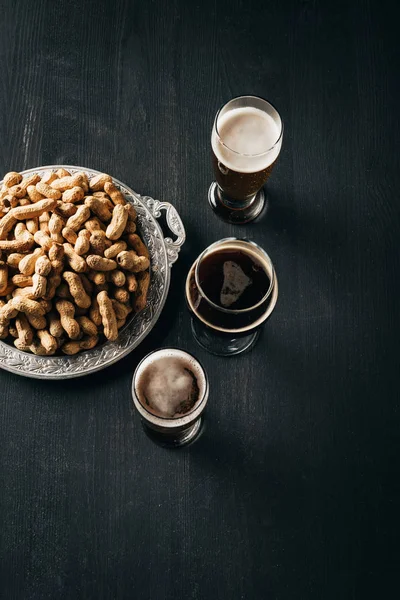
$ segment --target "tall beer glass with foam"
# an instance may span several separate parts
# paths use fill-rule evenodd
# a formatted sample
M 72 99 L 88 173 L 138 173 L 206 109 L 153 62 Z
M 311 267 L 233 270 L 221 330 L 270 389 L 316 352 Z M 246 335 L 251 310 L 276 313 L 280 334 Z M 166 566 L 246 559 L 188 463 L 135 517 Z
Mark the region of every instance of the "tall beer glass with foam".
M 215 118 L 211 139 L 213 165 L 216 181 L 211 184 L 208 197 L 213 210 L 224 220 L 232 223 L 244 223 L 254 220 L 261 212 L 265 203 L 265 196 L 263 188 L 271 173 L 280 152 L 282 143 L 283 125 L 278 111 L 267 101 L 255 96 L 242 96 L 231 100 L 220 109 Z

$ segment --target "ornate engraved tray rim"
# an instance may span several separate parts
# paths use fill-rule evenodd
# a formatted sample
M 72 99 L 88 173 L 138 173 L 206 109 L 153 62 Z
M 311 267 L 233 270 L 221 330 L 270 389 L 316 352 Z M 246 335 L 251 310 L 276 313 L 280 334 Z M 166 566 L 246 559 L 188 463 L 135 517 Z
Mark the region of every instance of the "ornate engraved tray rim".
M 22 376 L 39 379 L 63 379 L 81 377 L 98 371 L 110 366 L 123 358 L 141 343 L 155 325 L 160 315 L 168 294 L 170 283 L 170 271 L 179 254 L 180 249 L 185 240 L 185 229 L 175 208 L 169 202 L 161 202 L 148 196 L 141 196 L 124 183 L 113 177 L 114 182 L 138 211 L 138 221 L 139 229 L 149 250 L 151 259 L 151 280 L 147 305 L 143 311 L 133 317 L 121 331 L 116 342 L 108 342 L 74 356 L 65 356 L 43 357 L 19 351 L 13 346 L 0 340 L 0 368 Z M 90 178 L 101 172 L 84 167 L 69 165 L 49 165 L 21 171 L 24 175 L 36 172 L 41 173 L 45 171 L 65 168 L 71 172 L 84 171 Z M 170 229 L 178 237 L 174 242 L 170 237 L 165 238 L 157 220 L 164 209 L 166 213 L 166 220 Z

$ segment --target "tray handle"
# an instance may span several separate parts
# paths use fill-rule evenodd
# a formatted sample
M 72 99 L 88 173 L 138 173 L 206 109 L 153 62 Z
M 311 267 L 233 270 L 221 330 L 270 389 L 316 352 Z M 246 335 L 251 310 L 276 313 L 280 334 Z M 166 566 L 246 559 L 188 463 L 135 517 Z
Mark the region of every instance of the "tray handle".
M 165 237 L 164 242 L 168 257 L 168 264 L 170 268 L 177 261 L 180 250 L 186 239 L 186 233 L 181 219 L 177 211 L 173 205 L 168 202 L 163 202 L 147 197 L 145 201 L 148 208 L 154 217 L 157 219 L 161 217 L 161 211 L 166 211 L 166 221 L 170 231 L 178 237 L 175 241 L 170 237 Z

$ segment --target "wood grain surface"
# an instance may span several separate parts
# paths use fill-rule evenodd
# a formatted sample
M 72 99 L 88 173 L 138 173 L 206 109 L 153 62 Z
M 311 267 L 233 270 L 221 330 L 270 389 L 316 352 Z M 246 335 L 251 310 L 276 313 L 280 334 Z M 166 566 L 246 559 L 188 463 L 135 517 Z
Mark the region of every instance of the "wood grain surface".
M 253 0 L 207 1 L 53 1 L 3 0 L 0 23 L 0 172 L 57 163 L 78 164 L 109 172 L 138 191 L 175 204 L 185 223 L 188 241 L 174 270 L 169 298 L 157 326 L 140 347 L 120 363 L 94 376 L 60 383 L 30 380 L 0 371 L 0 596 L 6 600 L 106 599 L 173 600 L 347 600 L 397 597 L 399 556 L 397 539 L 399 422 L 398 400 L 399 346 L 399 103 L 396 4 L 375 1 Z M 183 292 L 185 275 L 193 260 L 208 243 L 232 235 L 254 239 L 269 252 L 279 276 L 280 296 L 276 310 L 252 353 L 230 359 L 211 357 L 193 343 Z M 220 104 L 243 92 L 267 97 L 278 107 L 285 124 L 282 153 L 269 184 L 269 208 L 258 222 L 244 228 L 218 221 L 207 205 L 207 189 L 211 180 L 210 135 L 213 117 Z M 197 443 L 179 451 L 166 451 L 152 444 L 143 433 L 129 394 L 134 365 L 150 350 L 172 344 L 193 351 L 208 369 L 211 391 L 205 433 Z

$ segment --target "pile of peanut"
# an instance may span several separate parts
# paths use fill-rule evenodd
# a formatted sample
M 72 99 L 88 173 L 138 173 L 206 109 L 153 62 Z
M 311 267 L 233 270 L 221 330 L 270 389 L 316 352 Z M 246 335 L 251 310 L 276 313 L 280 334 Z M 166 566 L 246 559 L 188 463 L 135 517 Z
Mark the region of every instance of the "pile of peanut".
M 63 168 L 54 172 L 48 171 L 41 178 L 37 173 L 24 177 L 19 172 L 6 173 L 0 195 L 0 339 L 10 339 L 19 350 L 45 356 L 53 355 L 59 351 L 69 355 L 93 348 L 101 339 L 116 340 L 129 315 L 145 308 L 150 280 L 148 250 L 136 231 L 136 212 L 107 174 L 100 174 L 89 180 L 84 172 L 72 174 Z

